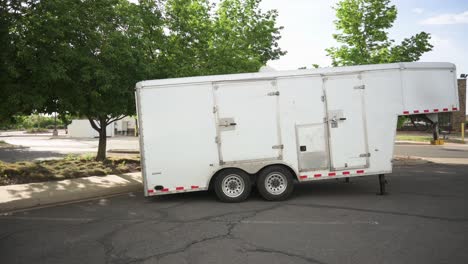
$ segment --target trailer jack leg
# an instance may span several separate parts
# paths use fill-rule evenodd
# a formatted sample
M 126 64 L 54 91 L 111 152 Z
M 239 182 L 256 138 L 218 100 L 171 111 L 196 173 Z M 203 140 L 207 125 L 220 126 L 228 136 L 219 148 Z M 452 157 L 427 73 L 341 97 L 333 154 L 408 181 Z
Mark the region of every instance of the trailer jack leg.
M 386 186 L 387 182 L 385 178 L 385 175 L 384 174 L 380 174 L 379 176 L 378 174 L 379 181 L 380 191 L 381 192 L 377 194 L 380 195 L 384 195 L 389 194 L 386 191 Z

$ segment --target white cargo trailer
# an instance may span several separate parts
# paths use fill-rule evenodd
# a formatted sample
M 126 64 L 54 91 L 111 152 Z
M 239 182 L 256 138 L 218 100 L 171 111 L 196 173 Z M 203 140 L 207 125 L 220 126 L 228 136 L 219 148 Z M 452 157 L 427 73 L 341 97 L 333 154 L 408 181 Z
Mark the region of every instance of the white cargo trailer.
M 269 200 L 286 199 L 293 189 L 293 181 L 303 182 L 370 175 L 383 175 L 391 172 L 393 151 L 398 115 L 424 114 L 457 111 L 459 107 L 455 67 L 452 63 L 396 63 L 391 64 L 239 74 L 142 81 L 136 85 L 136 97 L 139 122 L 141 157 L 145 196 L 206 190 L 211 186 L 222 201 L 237 202 L 246 199 L 253 185 L 257 187 L 262 196 Z

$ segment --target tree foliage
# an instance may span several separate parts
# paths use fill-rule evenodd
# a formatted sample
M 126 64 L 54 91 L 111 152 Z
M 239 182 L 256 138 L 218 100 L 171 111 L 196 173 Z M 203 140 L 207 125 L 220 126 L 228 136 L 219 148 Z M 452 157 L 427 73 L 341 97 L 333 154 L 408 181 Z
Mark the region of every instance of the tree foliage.
M 343 44 L 339 47 L 333 47 L 326 50 L 328 54 L 332 59 L 333 66 L 372 64 L 399 62 L 407 62 L 419 60 L 423 53 L 430 51 L 433 47 L 430 43 L 430 34 L 423 32 L 417 34 L 409 38 L 405 38 L 400 44 L 395 45 L 393 40 L 388 38 L 388 31 L 392 26 L 397 17 L 397 10 L 395 6 L 390 4 L 390 0 L 343 0 L 335 6 L 337 19 L 335 25 L 339 33 L 333 35 L 334 39 L 338 42 Z
M 2 88 L 8 95 L 8 111 L 3 111 L 4 105 L 0 108 L 0 116 L 11 116 L 17 113 L 35 110 L 39 112 L 69 114 L 88 118 L 92 127 L 98 131 L 100 136 L 97 159 L 104 159 L 106 150 L 106 126 L 118 119 L 135 113 L 134 86 L 138 80 L 256 71 L 269 60 L 278 58 L 285 53 L 278 47 L 279 29 L 276 25 L 277 11 L 262 12 L 259 8 L 260 0 L 223 0 L 216 5 L 207 0 L 140 0 L 137 4 L 126 0 L 13 0 L 2 2 L 0 35 L 6 47 L 0 54 L 2 61 L 0 70 L 7 72 L 0 77 Z
M 13 116 L 17 114 L 22 114 L 31 112 L 35 108 L 41 106 L 46 97 L 38 91 L 31 87 L 32 79 L 28 78 L 29 70 L 26 66 L 22 57 L 22 37 L 20 33 L 21 29 L 24 25 L 24 17 L 27 10 L 26 6 L 26 1 L 16 0 L 9 1 L 0 1 L 0 92 L 2 96 L 0 98 L 0 122 L 6 124 L 13 121 Z
M 277 59 L 286 53 L 279 48 L 277 41 L 280 37 L 279 32 L 282 28 L 276 26 L 277 11 L 273 10 L 262 12 L 259 8 L 260 0 L 223 0 L 217 6 L 206 0 L 168 0 L 164 7 L 164 15 L 167 27 L 167 42 L 165 53 L 165 63 L 169 66 L 167 76 L 174 77 L 221 74 L 258 71 L 267 61 Z

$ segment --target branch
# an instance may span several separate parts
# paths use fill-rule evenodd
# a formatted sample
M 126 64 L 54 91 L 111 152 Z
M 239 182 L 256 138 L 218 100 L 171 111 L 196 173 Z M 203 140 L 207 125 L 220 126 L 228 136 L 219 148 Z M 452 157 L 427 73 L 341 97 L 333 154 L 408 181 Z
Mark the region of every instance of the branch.
M 125 116 L 126 118 L 126 115 L 122 115 L 114 118 L 112 118 L 107 121 L 106 122 L 106 126 L 116 121 L 123 119 Z
M 89 121 L 93 129 L 94 129 L 99 132 L 100 130 L 100 128 L 97 124 L 92 118 L 88 118 Z

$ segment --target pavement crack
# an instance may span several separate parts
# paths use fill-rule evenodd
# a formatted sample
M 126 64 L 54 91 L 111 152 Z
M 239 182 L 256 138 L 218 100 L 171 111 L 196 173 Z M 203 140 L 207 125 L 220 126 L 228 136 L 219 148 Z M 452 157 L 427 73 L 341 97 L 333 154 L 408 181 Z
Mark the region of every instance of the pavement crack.
M 252 253 L 258 252 L 262 253 L 279 254 L 284 255 L 289 257 L 301 259 L 309 263 L 320 264 L 327 264 L 314 258 L 308 257 L 301 255 L 283 251 L 273 249 L 265 248 L 261 248 L 256 246 L 249 243 L 248 244 L 254 247 L 254 249 L 248 249 L 244 251 L 249 252 L 254 252 Z
M 146 261 L 146 260 L 154 258 L 159 259 L 163 257 L 180 253 L 184 252 L 194 245 L 202 243 L 209 241 L 218 239 L 226 237 L 229 233 L 228 231 L 226 234 L 224 234 L 208 237 L 190 242 L 191 243 L 188 243 L 182 247 L 172 250 L 156 254 L 151 255 L 143 258 L 134 258 L 129 261 L 125 262 L 127 264 Z

